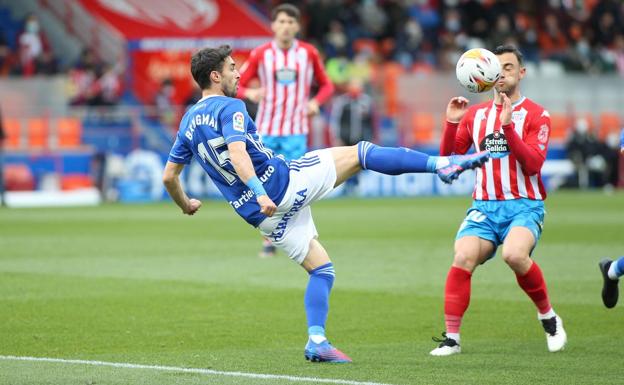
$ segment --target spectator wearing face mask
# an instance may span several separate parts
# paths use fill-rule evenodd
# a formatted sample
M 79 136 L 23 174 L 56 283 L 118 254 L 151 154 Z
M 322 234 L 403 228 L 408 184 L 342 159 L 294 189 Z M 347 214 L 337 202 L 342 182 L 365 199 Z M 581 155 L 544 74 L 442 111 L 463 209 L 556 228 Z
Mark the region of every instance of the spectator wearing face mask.
M 49 45 L 47 39 L 41 29 L 39 20 L 36 14 L 29 14 L 26 18 L 24 24 L 24 29 L 18 37 L 17 43 L 18 51 L 18 66 L 15 72 L 25 76 L 30 76 L 36 74 L 37 62 L 41 61 L 50 51 Z

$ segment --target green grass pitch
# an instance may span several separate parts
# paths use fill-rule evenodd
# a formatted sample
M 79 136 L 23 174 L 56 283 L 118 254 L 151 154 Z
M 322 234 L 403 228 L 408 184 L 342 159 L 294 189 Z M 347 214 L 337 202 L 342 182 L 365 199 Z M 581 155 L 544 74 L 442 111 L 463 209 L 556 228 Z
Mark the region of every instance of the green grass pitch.
M 544 234 L 533 255 L 544 271 L 555 310 L 562 316 L 570 339 L 564 353 L 547 353 L 545 338 L 532 304 L 516 283 L 514 275 L 499 257 L 479 268 L 473 277 L 472 300 L 462 328 L 462 355 L 432 358 L 427 354 L 435 345 L 430 338 L 443 330 L 443 291 L 445 276 L 451 262 L 454 235 L 470 202 L 468 197 L 370 200 L 333 200 L 316 203 L 313 208 L 320 239 L 332 257 L 337 272 L 328 324 L 329 340 L 355 360 L 351 365 L 311 364 L 303 359 L 306 330 L 302 299 L 308 275 L 282 254 L 272 259 L 258 259 L 259 236 L 223 202 L 207 202 L 195 217 L 183 216 L 172 203 L 134 206 L 108 205 L 92 208 L 35 209 L 0 209 L 0 355 L 44 357 L 167 366 L 394 384 L 624 384 L 621 367 L 624 356 L 624 302 L 607 311 L 600 301 L 601 280 L 596 263 L 602 258 L 624 255 L 624 194 L 557 192 L 549 196 Z M 272 378 L 240 378 L 218 375 L 0 359 L 0 384 L 98 384 L 309 384 L 314 382 Z

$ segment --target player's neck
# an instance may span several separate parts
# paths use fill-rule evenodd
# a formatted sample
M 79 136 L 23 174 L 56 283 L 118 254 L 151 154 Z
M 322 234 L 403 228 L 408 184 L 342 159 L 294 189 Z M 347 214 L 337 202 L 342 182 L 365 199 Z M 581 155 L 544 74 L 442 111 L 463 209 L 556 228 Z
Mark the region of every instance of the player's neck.
M 225 95 L 221 89 L 214 89 L 210 88 L 202 91 L 202 99 L 203 99 L 214 96 L 225 96 Z
M 279 40 L 276 39 L 275 42 L 278 47 L 279 48 L 283 50 L 287 50 L 291 48 L 292 47 L 294 43 L 294 39 L 292 40 L 283 41 Z
M 512 105 L 519 101 L 522 97 L 522 96 L 519 91 L 515 91 L 512 95 L 508 95 L 512 104 Z M 500 95 L 501 94 L 495 93 L 494 99 L 494 103 L 498 105 L 502 104 L 502 99 Z

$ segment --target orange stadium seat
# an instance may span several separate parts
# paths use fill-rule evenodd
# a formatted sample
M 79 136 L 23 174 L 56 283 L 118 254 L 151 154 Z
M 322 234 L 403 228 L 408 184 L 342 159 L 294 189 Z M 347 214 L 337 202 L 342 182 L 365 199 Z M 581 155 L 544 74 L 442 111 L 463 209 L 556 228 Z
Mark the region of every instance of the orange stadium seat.
M 621 128 L 622 122 L 619 115 L 616 113 L 608 112 L 604 112 L 600 114 L 599 120 L 598 135 L 600 139 L 604 139 L 612 132 L 618 132 Z
M 30 118 L 27 123 L 28 137 L 28 147 L 37 149 L 44 148 L 48 146 L 48 139 L 49 134 L 48 125 L 48 120 L 44 118 Z
M 80 119 L 68 117 L 57 119 L 56 123 L 57 133 L 57 144 L 59 148 L 68 148 L 77 147 L 81 145 L 82 128 Z
M 433 140 L 436 127 L 436 121 L 431 113 L 413 113 L 411 122 L 412 126 L 412 138 L 413 142 L 418 143 L 428 143 Z
M 21 133 L 21 121 L 18 119 L 4 119 L 3 124 L 4 131 L 6 136 L 4 143 L 6 148 L 13 149 L 21 147 L 22 142 Z
M 572 126 L 572 120 L 569 116 L 565 114 L 551 113 L 550 117 L 551 123 L 551 133 L 550 140 L 566 140 L 568 132 Z

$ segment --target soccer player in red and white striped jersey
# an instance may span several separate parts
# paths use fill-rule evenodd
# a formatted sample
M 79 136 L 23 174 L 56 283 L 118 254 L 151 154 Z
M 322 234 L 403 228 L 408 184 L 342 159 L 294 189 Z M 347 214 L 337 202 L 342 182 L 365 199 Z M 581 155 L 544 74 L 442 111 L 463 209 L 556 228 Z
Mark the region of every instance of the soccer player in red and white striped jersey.
M 468 107 L 468 100 L 462 97 L 452 98 L 447 107 L 446 115 L 447 121 L 440 147 L 440 155 L 464 154 L 473 146 L 479 150 L 490 150 L 493 159 L 477 170 L 473 195 L 474 201 L 458 231 L 456 238 L 454 259 L 446 279 L 444 308 L 446 332 L 438 347 L 430 353 L 435 356 L 443 356 L 460 353 L 460 327 L 463 316 L 469 306 L 472 274 L 476 267 L 494 256 L 498 246 L 502 244 L 502 258 L 515 273 L 519 285 L 533 301 L 546 334 L 548 350 L 552 352 L 563 350 L 567 337 L 560 318 L 551 306 L 545 281 L 540 268 L 531 258 L 531 254 L 541 235 L 545 211 L 543 202 L 547 195 L 541 179 L 540 171 L 546 157 L 550 128 L 550 117 L 546 110 L 520 93 L 519 83 L 525 74 L 521 53 L 513 45 L 498 46 L 494 52 L 501 62 L 501 76 L 495 87 L 494 100 Z
M 300 28 L 300 11 L 295 5 L 284 3 L 272 9 L 272 20 L 271 27 L 274 33 L 274 40 L 252 50 L 249 58 L 239 71 L 241 75 L 237 97 L 244 97 L 260 105 L 254 120 L 265 146 L 289 160 L 301 158 L 307 151 L 307 137 L 309 129 L 309 117 L 319 113 L 319 106 L 329 99 L 335 90 L 326 73 L 318 51 L 315 47 L 295 38 Z M 276 248 L 266 239 L 260 257 L 274 256 Z M 311 89 L 314 79 L 319 87 L 317 94 L 311 98 Z M 249 88 L 251 81 L 257 78 L 260 82 L 260 88 Z
M 245 97 L 260 104 L 255 120 L 257 126 L 266 146 L 290 159 L 298 158 L 306 152 L 306 137 L 309 131 L 308 116 L 319 113 L 319 106 L 329 99 L 333 93 L 334 87 L 327 75 L 317 49 L 311 45 L 295 38 L 296 34 L 299 30 L 299 10 L 291 4 L 281 4 L 273 10 L 271 27 L 275 35 L 274 40 L 254 49 L 240 71 L 241 75 L 237 97 Z M 312 98 L 310 94 L 312 84 L 315 79 L 319 86 L 318 93 Z M 260 79 L 260 88 L 247 88 L 254 78 Z M 292 144 L 283 144 L 292 141 L 294 137 L 299 141 L 294 149 Z

